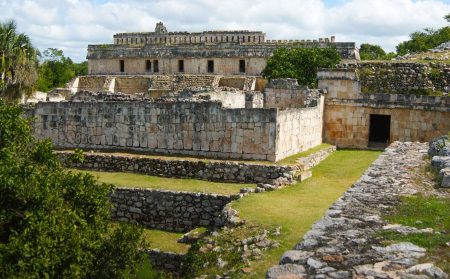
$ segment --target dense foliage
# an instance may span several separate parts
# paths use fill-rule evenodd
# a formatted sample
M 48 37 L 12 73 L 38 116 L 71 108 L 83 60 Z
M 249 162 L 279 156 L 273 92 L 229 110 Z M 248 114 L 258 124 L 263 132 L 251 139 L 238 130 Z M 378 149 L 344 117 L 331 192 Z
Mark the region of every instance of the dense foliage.
M 33 46 L 29 37 L 22 33 L 18 33 L 16 24 L 13 20 L 3 23 L 0 22 L 0 70 L 1 74 L 0 83 L 0 96 L 4 98 L 9 98 L 13 99 L 18 98 L 23 94 L 29 94 L 32 92 L 33 86 L 37 78 L 36 65 L 37 67 L 37 51 Z
M 374 45 L 366 43 L 362 43 L 360 47 L 359 52 L 361 60 L 389 60 L 395 57 L 395 53 L 387 53 L 378 45 Z
M 73 78 L 79 75 L 87 75 L 87 62 L 78 63 L 74 63 L 69 57 L 65 57 L 62 50 L 57 49 L 53 48 L 49 48 L 43 52 L 40 56 L 41 64 L 40 62 L 38 73 L 39 73 L 39 77 L 37 81 L 37 90 L 46 92 L 57 87 L 62 87 Z
M 110 204 L 108 196 L 113 188 L 109 185 L 98 184 L 91 175 L 69 172 L 62 168 L 57 158 L 53 155 L 51 141 L 37 141 L 30 134 L 30 126 L 27 119 L 22 118 L 23 111 L 19 106 L 5 104 L 0 99 L 0 278 L 123 278 L 133 273 L 135 264 L 140 260 L 138 248 L 141 231 L 132 225 L 110 223 Z
M 450 41 L 450 27 L 444 27 L 437 30 L 432 29 L 428 28 L 423 31 L 419 31 L 415 32 L 410 35 L 410 40 L 401 43 L 396 47 L 398 55 L 404 55 L 408 53 L 412 53 L 423 52 L 435 47 L 445 42 Z
M 340 61 L 340 56 L 335 48 L 294 48 L 290 49 L 284 48 L 280 48 L 275 50 L 272 56 L 268 59 L 266 68 L 263 70 L 262 75 L 266 78 L 270 79 L 281 78 L 296 78 L 301 85 L 306 85 L 312 87 L 317 87 L 317 82 L 316 77 L 318 69 L 323 68 L 334 68 Z
M 412 53 L 423 52 L 435 47 L 443 43 L 450 41 L 450 28 L 448 25 L 437 30 L 431 28 L 427 28 L 422 31 L 417 31 L 411 34 L 410 35 L 410 40 L 401 43 L 396 47 L 398 55 L 404 55 L 408 53 Z M 448 22 L 450 22 L 450 14 L 448 14 L 443 18 Z

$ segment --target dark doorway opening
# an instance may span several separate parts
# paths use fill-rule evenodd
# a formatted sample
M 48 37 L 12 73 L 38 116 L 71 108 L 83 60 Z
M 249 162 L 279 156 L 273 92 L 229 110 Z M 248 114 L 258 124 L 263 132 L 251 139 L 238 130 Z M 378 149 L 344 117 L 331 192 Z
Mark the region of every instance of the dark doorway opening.
M 152 64 L 150 60 L 146 60 L 146 72 L 151 72 L 151 64 Z
M 153 72 L 159 72 L 159 64 L 158 60 L 154 60 L 153 63 Z
M 389 144 L 390 136 L 390 131 L 391 115 L 383 115 L 371 114 L 370 117 L 369 141 L 369 147 L 380 148 L 384 148 Z
M 178 63 L 178 71 L 180 72 L 184 72 L 184 60 L 179 60 Z
M 245 60 L 239 60 L 239 72 L 241 73 L 245 73 Z
M 209 73 L 213 73 L 214 71 L 214 61 L 212 60 L 208 60 L 207 63 L 207 72 Z
M 125 70 L 124 60 L 120 60 L 120 71 L 122 74 Z

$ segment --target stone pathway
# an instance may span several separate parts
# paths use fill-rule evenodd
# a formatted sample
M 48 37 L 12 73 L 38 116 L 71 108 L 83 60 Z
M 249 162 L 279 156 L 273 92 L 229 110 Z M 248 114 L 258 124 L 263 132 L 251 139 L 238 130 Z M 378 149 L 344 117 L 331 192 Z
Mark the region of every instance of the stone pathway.
M 427 153 L 428 145 L 420 143 L 407 143 L 395 142 L 369 167 L 358 181 L 340 198 L 333 204 L 322 219 L 315 223 L 310 231 L 305 234 L 303 241 L 292 250 L 285 253 L 280 260 L 280 264 L 271 268 L 266 274 L 266 278 L 290 279 L 299 278 L 427 278 L 447 278 L 447 274 L 431 264 L 418 264 L 418 259 L 425 254 L 425 249 L 409 243 L 396 243 L 384 248 L 374 236 L 377 231 L 382 230 L 387 223 L 380 216 L 390 208 L 398 203 L 400 196 L 417 192 L 414 185 L 414 170 L 423 163 L 423 158 Z

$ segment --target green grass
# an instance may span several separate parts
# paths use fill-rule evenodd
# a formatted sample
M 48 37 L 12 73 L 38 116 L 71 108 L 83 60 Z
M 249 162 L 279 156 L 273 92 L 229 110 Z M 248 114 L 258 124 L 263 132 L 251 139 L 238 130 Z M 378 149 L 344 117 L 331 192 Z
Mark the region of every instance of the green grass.
M 214 193 L 228 195 L 233 194 L 237 194 L 241 188 L 250 187 L 254 187 L 254 184 L 222 183 L 191 179 L 184 179 L 168 178 L 138 174 L 118 172 L 104 172 L 79 170 L 71 169 L 71 171 L 89 173 L 98 179 L 98 181 L 114 185 L 118 187 L 131 187 L 138 188 L 161 189 L 177 191 L 202 192 L 207 193 Z
M 178 243 L 177 240 L 182 237 L 183 233 L 176 233 L 158 230 L 148 229 L 144 229 L 143 234 L 143 238 L 146 244 L 146 248 L 151 249 L 159 249 L 163 251 L 169 252 L 182 253 L 186 253 L 190 246 L 182 243 Z
M 97 152 L 94 154 L 107 154 L 119 156 L 132 157 L 141 157 L 154 159 L 169 160 L 177 160 L 196 161 L 208 163 L 215 162 L 233 162 L 247 164 L 275 165 L 291 165 L 296 163 L 296 159 L 307 156 L 313 153 L 326 148 L 332 146 L 332 145 L 326 143 L 322 143 L 322 144 L 291 156 L 277 162 L 250 160 L 252 159 L 246 160 L 220 159 L 212 159 L 204 157 L 191 157 L 187 155 L 160 155 L 146 154 L 134 153 L 112 152 Z M 73 152 L 75 150 L 69 150 L 63 149 L 59 151 L 69 152 Z
M 297 163 L 296 160 L 303 157 L 306 157 L 316 152 L 327 148 L 332 146 L 331 144 L 323 143 L 315 147 L 309 149 L 303 152 L 298 153 L 283 159 L 275 163 L 278 165 L 293 165 Z
M 361 176 L 364 171 L 381 152 L 375 151 L 338 150 L 332 154 L 320 164 L 312 169 L 313 177 L 303 182 L 277 191 L 251 195 L 233 203 L 233 208 L 239 211 L 241 218 L 268 227 L 282 226 L 282 235 L 276 240 L 280 241 L 280 247 L 269 251 L 263 260 L 253 264 L 255 275 L 246 276 L 252 278 L 262 278 L 270 266 L 277 264 L 282 254 L 287 250 L 292 249 L 294 245 L 298 243 L 314 222 L 318 220 L 338 197 Z
M 404 197 L 399 205 L 395 207 L 393 211 L 386 215 L 385 219 L 394 224 L 400 224 L 420 228 L 432 228 L 439 233 L 429 234 L 423 234 L 425 233 L 404 235 L 393 232 L 383 232 L 379 234 L 386 244 L 400 241 L 413 243 L 427 249 L 427 255 L 423 261 L 432 261 L 446 272 L 450 273 L 450 248 L 446 245 L 450 240 L 450 198 L 444 198 L 417 196 Z

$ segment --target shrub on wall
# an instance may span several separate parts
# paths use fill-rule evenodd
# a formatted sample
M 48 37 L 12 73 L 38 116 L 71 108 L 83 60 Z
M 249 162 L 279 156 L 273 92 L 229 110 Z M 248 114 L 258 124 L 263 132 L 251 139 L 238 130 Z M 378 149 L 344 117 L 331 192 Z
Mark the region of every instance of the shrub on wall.
M 313 88 L 317 87 L 317 81 L 316 77 L 318 69 L 323 68 L 334 68 L 340 61 L 340 56 L 335 48 L 294 48 L 290 49 L 284 48 L 278 48 L 268 60 L 266 67 L 261 74 L 266 78 L 270 79 L 283 78 L 296 78 L 299 84 L 309 86 Z

